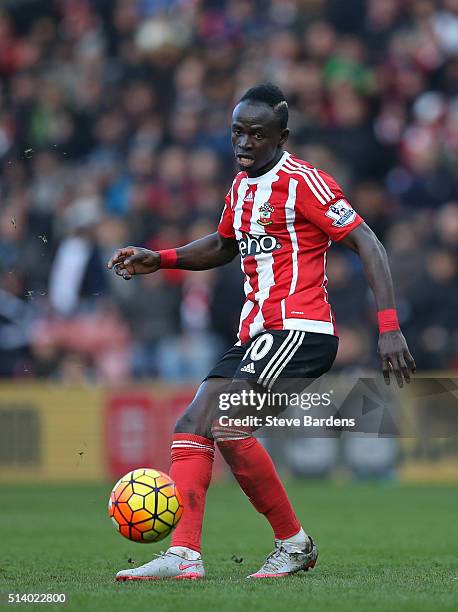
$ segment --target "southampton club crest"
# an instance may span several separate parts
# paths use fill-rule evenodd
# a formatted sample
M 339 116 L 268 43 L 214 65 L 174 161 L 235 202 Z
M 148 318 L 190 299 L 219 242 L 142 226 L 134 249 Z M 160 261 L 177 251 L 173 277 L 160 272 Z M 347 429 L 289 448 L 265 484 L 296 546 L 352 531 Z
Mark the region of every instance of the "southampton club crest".
M 272 219 L 270 217 L 271 215 L 274 211 L 274 207 L 269 204 L 271 203 L 267 202 L 266 201 L 259 209 L 260 216 L 257 222 L 263 226 L 265 226 L 269 225 L 273 223 Z

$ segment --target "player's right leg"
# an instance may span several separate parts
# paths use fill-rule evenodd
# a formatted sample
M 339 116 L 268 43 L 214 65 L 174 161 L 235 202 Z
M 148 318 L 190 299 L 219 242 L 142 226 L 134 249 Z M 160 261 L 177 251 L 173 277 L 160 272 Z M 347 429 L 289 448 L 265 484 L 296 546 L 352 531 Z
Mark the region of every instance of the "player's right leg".
M 210 433 L 212 418 L 210 411 L 214 409 L 214 397 L 208 382 L 203 382 L 190 406 L 176 424 L 172 443 L 170 476 L 175 482 L 183 498 L 184 510 L 181 520 L 172 535 L 171 546 L 166 552 L 156 556 L 153 560 L 139 567 L 119 571 L 116 577 L 116 581 L 137 580 L 182 579 L 201 579 L 205 574 L 201 554 L 201 536 L 207 490 L 210 483 L 214 454 L 214 443 Z

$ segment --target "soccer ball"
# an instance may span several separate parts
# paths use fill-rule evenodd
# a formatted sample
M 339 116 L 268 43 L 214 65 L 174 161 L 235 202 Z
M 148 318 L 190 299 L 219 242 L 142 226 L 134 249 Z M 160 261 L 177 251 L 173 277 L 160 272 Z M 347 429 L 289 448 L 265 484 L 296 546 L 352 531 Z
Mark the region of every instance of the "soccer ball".
M 182 498 L 175 484 L 168 475 L 157 470 L 146 468 L 141 468 L 128 473 L 116 483 L 111 493 L 108 506 L 108 512 L 115 527 L 123 536 L 132 541 L 143 543 L 157 542 L 168 536 L 178 523 L 183 513 L 183 503 Z

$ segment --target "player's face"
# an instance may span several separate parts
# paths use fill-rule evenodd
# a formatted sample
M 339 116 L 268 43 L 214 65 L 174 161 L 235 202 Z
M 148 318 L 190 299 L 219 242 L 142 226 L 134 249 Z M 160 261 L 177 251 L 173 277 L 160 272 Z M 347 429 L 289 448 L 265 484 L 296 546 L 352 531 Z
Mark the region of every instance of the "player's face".
M 289 129 L 281 130 L 278 119 L 271 107 L 263 103 L 256 103 L 248 100 L 239 103 L 234 110 L 232 118 L 232 144 L 235 156 L 240 170 L 247 172 L 248 176 L 253 177 L 258 176 L 266 172 L 277 163 L 282 154 L 282 146 L 287 140 Z

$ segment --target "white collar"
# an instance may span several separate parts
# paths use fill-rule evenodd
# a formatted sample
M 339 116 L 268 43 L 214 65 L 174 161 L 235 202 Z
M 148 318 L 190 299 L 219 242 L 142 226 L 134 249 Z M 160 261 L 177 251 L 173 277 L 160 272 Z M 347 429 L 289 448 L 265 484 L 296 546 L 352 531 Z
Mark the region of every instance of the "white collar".
M 291 156 L 287 151 L 284 151 L 281 157 L 275 166 L 265 173 L 256 177 L 246 178 L 247 184 L 255 184 L 262 180 L 268 179 L 272 179 L 277 173 L 286 160 Z

